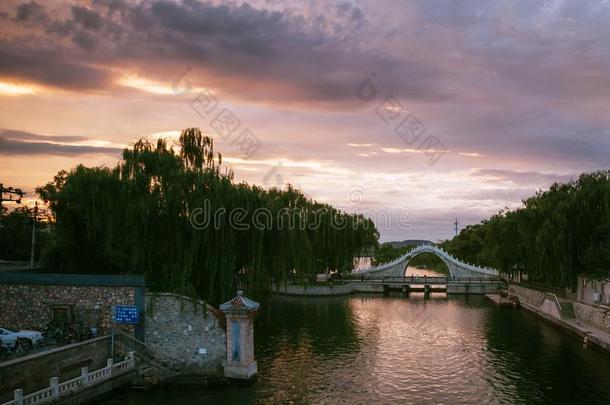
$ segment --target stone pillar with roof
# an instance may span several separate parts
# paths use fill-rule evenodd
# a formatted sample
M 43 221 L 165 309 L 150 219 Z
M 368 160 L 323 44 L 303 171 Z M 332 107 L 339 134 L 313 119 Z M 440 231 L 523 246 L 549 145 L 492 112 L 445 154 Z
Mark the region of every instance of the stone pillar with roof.
M 260 304 L 243 296 L 243 292 L 239 290 L 236 297 L 225 303 L 220 305 L 220 310 L 225 314 L 226 322 L 227 355 L 224 370 L 224 376 L 228 378 L 248 380 L 256 376 L 257 372 L 257 364 L 254 358 L 254 345 L 253 318 L 256 312 L 259 308 Z

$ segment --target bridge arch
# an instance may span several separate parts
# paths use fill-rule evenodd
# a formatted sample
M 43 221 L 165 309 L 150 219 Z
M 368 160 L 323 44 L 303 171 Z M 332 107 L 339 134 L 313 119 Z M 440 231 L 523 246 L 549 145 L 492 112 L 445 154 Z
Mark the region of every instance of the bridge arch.
M 423 244 L 415 247 L 398 258 L 394 261 L 377 266 L 369 267 L 358 272 L 359 275 L 379 277 L 403 277 L 408 262 L 414 257 L 422 253 L 432 253 L 439 257 L 447 265 L 451 278 L 464 277 L 497 277 L 500 273 L 495 269 L 478 266 L 463 262 L 449 254 L 449 253 L 438 247 L 430 244 Z
M 404 267 L 402 273 L 406 276 L 409 266 L 413 266 L 412 262 L 417 258 L 423 255 L 432 255 L 440 259 L 442 263 L 443 263 L 447 270 L 447 271 L 446 275 L 450 275 L 450 265 L 448 261 L 444 258 L 434 253 L 428 252 L 422 251 L 424 252 L 419 252 L 414 254 L 410 257 L 405 260 L 404 263 Z M 432 270 L 436 271 L 436 269 L 426 269 L 428 270 Z

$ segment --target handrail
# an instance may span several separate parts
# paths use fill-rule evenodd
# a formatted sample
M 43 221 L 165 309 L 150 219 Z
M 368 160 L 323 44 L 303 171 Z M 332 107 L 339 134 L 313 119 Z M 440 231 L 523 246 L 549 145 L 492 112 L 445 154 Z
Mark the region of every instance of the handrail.
M 113 331 L 115 337 L 125 338 L 126 339 L 138 346 L 140 346 L 147 350 L 149 349 L 148 345 L 147 344 L 119 329 L 114 328 Z
M 547 292 L 546 294 L 552 296 L 550 297 L 554 298 L 555 302 L 557 305 L 560 311 L 561 311 L 562 307 L 558 298 L 555 294 Z
M 180 371 L 171 365 L 172 359 L 166 356 L 161 355 L 153 351 L 151 347 L 145 343 L 119 329 L 114 329 L 115 337 L 118 337 L 117 343 L 121 344 L 120 339 L 124 339 L 135 347 L 132 347 L 136 353 L 146 357 L 145 360 L 150 363 L 154 363 L 158 367 L 163 368 L 167 371 L 175 372 Z

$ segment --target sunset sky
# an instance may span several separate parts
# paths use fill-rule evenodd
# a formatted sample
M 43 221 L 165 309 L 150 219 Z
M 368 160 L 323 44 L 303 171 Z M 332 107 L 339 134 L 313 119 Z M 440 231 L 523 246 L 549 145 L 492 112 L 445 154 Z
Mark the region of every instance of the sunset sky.
M 379 224 L 382 240 L 450 238 L 456 216 L 462 226 L 478 222 L 505 207 L 517 207 L 523 198 L 550 184 L 610 166 L 610 1 L 465 1 L 443 0 L 330 2 L 322 1 L 291 2 L 274 0 L 256 2 L 142 1 L 113 0 L 24 2 L 4 0 L 0 4 L 0 181 L 6 186 L 21 187 L 33 198 L 33 188 L 47 182 L 61 169 L 69 169 L 78 164 L 115 166 L 123 148 L 140 138 L 177 137 L 181 129 L 197 126 L 216 139 L 216 146 L 239 180 L 273 187 L 292 182 L 310 197 L 352 211 L 366 211 L 376 217 L 407 215 L 409 226 Z

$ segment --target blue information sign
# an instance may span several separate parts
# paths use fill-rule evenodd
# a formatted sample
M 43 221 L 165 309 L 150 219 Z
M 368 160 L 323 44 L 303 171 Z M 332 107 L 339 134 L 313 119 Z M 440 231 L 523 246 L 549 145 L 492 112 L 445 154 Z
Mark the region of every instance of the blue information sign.
M 114 322 L 121 324 L 135 324 L 139 323 L 139 308 L 136 306 L 115 306 L 114 317 Z

